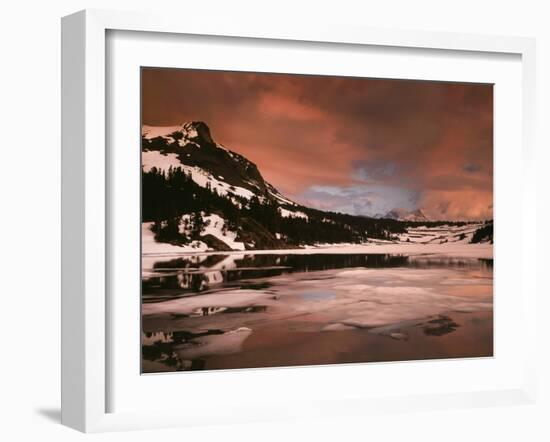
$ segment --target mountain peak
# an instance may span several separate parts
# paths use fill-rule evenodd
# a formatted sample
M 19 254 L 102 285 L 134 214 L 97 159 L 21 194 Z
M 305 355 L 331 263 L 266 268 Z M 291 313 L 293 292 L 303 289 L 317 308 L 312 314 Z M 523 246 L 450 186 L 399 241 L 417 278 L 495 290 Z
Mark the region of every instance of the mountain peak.
M 412 214 L 418 217 L 420 217 L 424 219 L 427 219 L 427 217 L 422 210 L 423 209 L 418 209 L 412 212 Z
M 409 211 L 405 209 L 401 208 L 396 208 L 386 213 L 385 218 L 393 219 L 403 221 L 428 221 L 428 219 L 421 209 L 417 209 L 413 211 Z
M 176 128 L 167 126 L 161 128 L 149 126 L 145 126 L 141 129 L 144 136 L 142 163 L 146 169 L 153 167 L 160 168 L 164 162 L 164 169 L 168 168 L 168 164 L 174 168 L 183 168 L 187 173 L 191 173 L 193 180 L 203 187 L 207 185 L 214 189 L 220 194 L 230 194 L 250 198 L 255 195 L 262 200 L 276 200 L 285 204 L 292 205 L 296 204 L 283 196 L 271 185 L 265 181 L 255 164 L 243 156 L 226 148 L 213 140 L 209 126 L 204 122 L 195 120 L 186 122 Z M 161 157 L 154 153 L 158 151 Z
M 201 144 L 214 145 L 214 141 L 211 135 L 210 129 L 207 124 L 201 121 L 191 121 L 183 124 L 181 130 L 182 133 L 185 139 Z

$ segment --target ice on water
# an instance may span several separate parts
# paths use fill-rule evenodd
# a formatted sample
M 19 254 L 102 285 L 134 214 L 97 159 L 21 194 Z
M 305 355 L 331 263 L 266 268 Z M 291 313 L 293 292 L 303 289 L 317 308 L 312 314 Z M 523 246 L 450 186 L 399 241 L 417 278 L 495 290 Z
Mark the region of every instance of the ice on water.
M 245 340 L 261 327 L 276 327 L 281 330 L 312 332 L 333 332 L 345 330 L 356 330 L 383 335 L 393 339 L 406 339 L 407 335 L 401 331 L 410 325 L 419 324 L 456 312 L 480 312 L 492 310 L 492 268 L 474 265 L 450 265 L 413 267 L 369 268 L 365 267 L 282 273 L 253 280 L 257 288 L 247 289 L 238 284 L 210 286 L 208 290 L 161 302 L 143 303 L 144 319 L 158 319 L 164 325 L 174 329 L 184 329 L 194 333 L 217 330 L 221 333 L 197 338 L 177 350 L 181 359 L 193 359 L 214 354 L 225 354 L 240 351 Z M 223 263 L 234 269 L 235 261 L 226 258 Z M 211 266 L 220 272 L 219 262 Z M 243 278 L 242 283 L 251 282 Z

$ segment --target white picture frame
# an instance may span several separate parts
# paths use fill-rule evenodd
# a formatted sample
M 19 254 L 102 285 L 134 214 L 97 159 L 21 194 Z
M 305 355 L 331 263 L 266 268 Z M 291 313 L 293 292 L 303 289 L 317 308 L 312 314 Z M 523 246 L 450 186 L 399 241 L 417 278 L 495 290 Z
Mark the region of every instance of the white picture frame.
M 197 19 L 183 23 L 176 17 L 136 13 L 87 10 L 63 18 L 62 25 L 62 348 L 62 424 L 86 432 L 208 424 L 213 416 L 185 414 L 170 408 L 159 408 L 154 412 L 114 412 L 109 410 L 109 392 L 113 387 L 109 375 L 110 355 L 109 338 L 110 315 L 108 298 L 109 278 L 109 184 L 106 122 L 108 115 L 107 97 L 109 86 L 106 76 L 107 55 L 106 34 L 111 31 L 133 31 L 180 35 L 194 35 L 278 40 L 287 42 L 336 43 L 343 45 L 365 45 L 386 48 L 422 49 L 473 52 L 482 57 L 486 53 L 511 54 L 521 57 L 522 90 L 521 95 L 522 108 L 521 133 L 522 184 L 521 191 L 522 220 L 535 220 L 536 197 L 534 164 L 535 41 L 528 38 L 367 29 L 333 25 L 310 24 L 298 27 L 281 23 L 239 23 Z M 444 389 L 424 395 L 392 395 L 377 397 L 332 397 L 286 407 L 263 407 L 253 403 L 236 405 L 234 409 L 245 410 L 237 417 L 229 411 L 215 416 L 217 422 L 235 422 L 332 415 L 358 415 L 381 410 L 389 412 L 414 409 L 428 409 L 533 403 L 536 391 L 535 372 L 534 324 L 525 318 L 536 317 L 536 297 L 535 270 L 527 266 L 527 257 L 536 255 L 536 242 L 520 241 L 522 266 L 521 277 L 521 332 L 525 337 L 525 349 L 521 381 L 511 383 L 504 388 L 450 393 Z M 519 233 L 525 238 L 526 225 L 524 221 Z

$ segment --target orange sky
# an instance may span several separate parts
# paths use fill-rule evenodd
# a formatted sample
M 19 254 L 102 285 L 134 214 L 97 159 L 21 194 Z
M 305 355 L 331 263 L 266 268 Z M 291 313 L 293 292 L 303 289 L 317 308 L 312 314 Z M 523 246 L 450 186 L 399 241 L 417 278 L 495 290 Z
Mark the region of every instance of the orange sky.
M 142 72 L 142 124 L 169 126 L 200 119 L 209 125 L 214 139 L 256 163 L 264 177 L 283 193 L 300 203 L 324 209 L 362 215 L 374 215 L 394 208 L 421 209 L 433 219 L 492 219 L 493 137 L 493 85 L 336 77 L 144 68 Z

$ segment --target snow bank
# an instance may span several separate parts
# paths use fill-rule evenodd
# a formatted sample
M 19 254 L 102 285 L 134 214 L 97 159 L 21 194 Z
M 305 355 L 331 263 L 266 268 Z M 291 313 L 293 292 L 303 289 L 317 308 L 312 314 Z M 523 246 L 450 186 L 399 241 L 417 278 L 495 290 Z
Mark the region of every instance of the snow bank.
M 226 224 L 225 220 L 216 214 L 214 214 L 207 216 L 203 216 L 204 221 L 207 225 L 204 230 L 201 236 L 208 235 L 208 234 L 212 235 L 230 247 L 231 249 L 244 251 L 245 247 L 244 243 L 236 241 L 237 233 L 231 231 L 226 228 L 224 232 Z
M 208 246 L 202 241 L 194 241 L 187 245 L 179 246 L 166 243 L 157 242 L 154 237 L 154 233 L 151 229 L 154 224 L 151 222 L 142 223 L 142 254 L 146 255 L 149 254 L 182 253 L 191 253 L 204 252 L 208 250 Z
M 470 243 L 472 236 L 477 229 L 484 224 L 479 223 L 474 224 L 469 224 L 462 226 L 453 226 L 445 225 L 433 227 L 420 226 L 418 227 L 409 227 L 406 233 L 397 235 L 398 240 L 402 242 L 410 242 L 419 244 L 438 243 L 462 243 L 466 244 Z
M 205 227 L 200 234 L 201 236 L 212 235 L 224 243 L 233 250 L 246 250 L 244 243 L 236 241 L 237 233 L 230 230 L 226 227 L 226 222 L 223 218 L 216 214 L 206 215 L 205 212 L 201 212 L 201 216 Z M 180 233 L 188 235 L 191 233 L 192 223 L 190 214 L 186 214 L 181 217 L 179 229 Z
M 173 153 L 163 154 L 158 151 L 143 151 L 142 154 L 142 164 L 144 172 L 149 172 L 154 166 L 155 168 L 167 171 L 171 166 L 173 168 L 182 167 L 182 164 L 179 160 L 177 155 Z
M 309 246 L 305 248 L 297 249 L 253 250 L 247 250 L 247 254 L 255 255 L 270 254 L 393 254 L 413 256 L 418 255 L 460 258 L 472 258 L 493 259 L 493 249 L 492 245 L 486 243 L 476 244 L 468 244 L 464 243 L 454 244 L 417 244 L 407 243 L 373 244 L 338 244 L 318 246 Z M 163 253 L 165 257 L 180 255 L 196 254 L 183 251 L 177 253 L 168 250 Z M 200 252 L 206 255 L 211 254 L 230 254 L 236 252 Z
M 301 211 L 293 211 L 280 207 L 278 209 L 280 213 L 281 217 L 300 218 L 302 218 L 308 220 L 308 215 Z
M 144 268 L 150 268 L 158 256 L 164 256 L 168 257 L 172 256 L 202 253 L 212 250 L 202 241 L 193 241 L 187 245 L 174 245 L 167 243 L 157 242 L 151 229 L 154 224 L 151 222 L 142 223 L 142 255 Z M 224 228 L 226 224 L 225 220 L 216 214 L 205 216 L 203 212 L 202 217 L 206 225 L 200 236 L 211 235 L 223 242 L 234 251 L 245 251 L 245 246 L 243 242 L 236 241 L 237 233 Z M 180 233 L 189 233 L 185 221 L 190 222 L 190 215 L 183 215 L 180 225 Z M 234 260 L 235 258 L 228 258 L 228 261 Z

